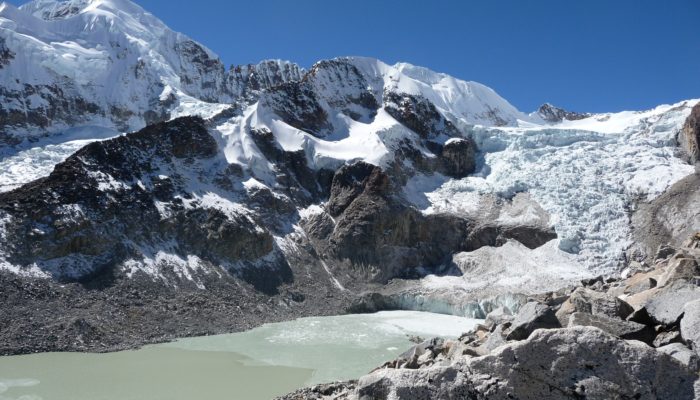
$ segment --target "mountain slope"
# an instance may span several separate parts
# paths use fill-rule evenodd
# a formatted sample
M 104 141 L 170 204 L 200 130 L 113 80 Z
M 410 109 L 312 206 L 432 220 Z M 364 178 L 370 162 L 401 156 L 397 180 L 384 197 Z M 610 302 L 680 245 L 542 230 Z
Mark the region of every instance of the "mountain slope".
M 626 253 L 633 239 L 630 214 L 638 202 L 651 201 L 694 171 L 680 156 L 676 140 L 697 99 L 640 112 L 576 114 L 549 106 L 527 116 L 489 88 L 404 63 L 391 66 L 372 58 L 348 57 L 320 61 L 307 70 L 289 62 L 271 61 L 227 70 L 214 54 L 127 0 L 34 1 L 18 9 L 5 3 L 0 8 L 0 185 L 0 276 L 18 290 L 7 293 L 7 323 L 23 319 L 32 307 L 52 310 L 21 327 L 48 326 L 53 315 L 85 319 L 84 307 L 70 303 L 71 296 L 89 296 L 105 314 L 120 313 L 119 296 L 146 289 L 154 296 L 140 301 L 143 307 L 162 307 L 162 297 L 174 296 L 187 318 L 197 318 L 196 308 L 213 305 L 228 319 L 235 308 L 216 299 L 226 292 L 228 300 L 245 304 L 240 323 L 207 321 L 208 332 L 238 329 L 266 321 L 321 312 L 337 313 L 352 309 L 406 308 L 443 311 L 481 317 L 500 304 L 516 309 L 532 294 L 555 289 L 590 275 L 615 273 L 628 264 Z M 129 323 L 135 335 L 125 344 L 114 329 L 97 330 L 90 343 L 70 344 L 71 324 L 54 344 L 41 342 L 41 349 L 95 348 L 104 338 L 112 347 L 140 343 L 146 331 L 174 313 L 162 308 Z M 2 335 L 4 352 L 25 351 L 43 337 L 21 337 L 20 330 Z M 166 337 L 194 333 L 173 323 L 158 333 Z M 187 296 L 206 297 L 199 303 L 186 303 Z M 257 312 L 254 304 L 267 304 L 266 313 Z M 50 303 L 56 292 L 66 301 Z M 88 326 L 105 324 L 89 318 Z

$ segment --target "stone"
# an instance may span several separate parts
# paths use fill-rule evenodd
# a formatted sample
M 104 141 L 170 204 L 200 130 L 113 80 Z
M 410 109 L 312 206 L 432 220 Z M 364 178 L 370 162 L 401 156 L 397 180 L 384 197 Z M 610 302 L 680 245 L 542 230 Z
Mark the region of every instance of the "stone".
M 683 311 L 683 316 L 680 323 L 680 329 L 681 335 L 684 341 L 695 350 L 696 353 L 700 354 L 700 300 L 696 300 L 685 304 Z
M 561 327 L 560 323 L 551 307 L 537 302 L 529 302 L 522 306 L 513 321 L 509 331 L 506 337 L 507 340 L 522 340 L 528 337 L 534 330 L 542 328 L 547 329 Z
M 491 333 L 485 342 L 482 346 L 486 353 L 490 352 L 495 349 L 507 343 L 503 336 L 503 330 L 502 325 L 497 325 Z
M 682 339 L 680 332 L 676 331 L 671 331 L 667 332 L 662 332 L 658 333 L 652 344 L 653 346 L 659 348 L 668 345 L 672 343 L 681 343 Z
M 651 270 L 653 271 L 642 273 L 638 273 L 632 276 L 624 281 L 624 286 L 623 293 L 629 295 L 633 295 L 655 287 L 657 286 L 659 277 L 664 271 L 658 270 Z
M 676 252 L 675 248 L 666 244 L 664 244 L 659 246 L 655 254 L 654 259 L 656 261 L 662 260 L 666 259 L 671 256 Z
M 673 256 L 669 262 L 663 273 L 659 278 L 658 282 L 658 286 L 665 286 L 681 279 L 686 280 L 691 280 L 695 277 L 700 275 L 700 266 L 696 260 L 679 253 Z
M 618 298 L 605 293 L 595 291 L 581 287 L 575 290 L 571 295 L 569 300 L 573 306 L 573 310 L 580 312 L 584 312 L 597 315 L 603 315 L 614 318 L 624 319 L 635 310 L 626 302 Z
M 680 362 L 684 365 L 693 370 L 697 371 L 700 367 L 700 356 L 681 343 L 673 343 L 657 348 L 657 350 L 661 352 L 669 355 Z
M 684 307 L 689 302 L 700 299 L 700 287 L 681 280 L 679 280 L 661 289 L 651 296 L 644 306 L 649 314 L 657 323 L 665 325 L 671 325 L 677 323 L 683 313 Z
M 492 330 L 498 325 L 511 322 L 513 321 L 514 317 L 509 309 L 503 306 L 501 306 L 490 312 L 486 317 L 484 323 L 485 326 Z
M 654 340 L 655 334 L 653 328 L 642 324 L 630 321 L 624 321 L 616 318 L 612 318 L 602 315 L 595 315 L 578 312 L 571 314 L 569 321 L 568 327 L 583 326 L 593 326 L 622 339 L 636 340 L 650 344 Z

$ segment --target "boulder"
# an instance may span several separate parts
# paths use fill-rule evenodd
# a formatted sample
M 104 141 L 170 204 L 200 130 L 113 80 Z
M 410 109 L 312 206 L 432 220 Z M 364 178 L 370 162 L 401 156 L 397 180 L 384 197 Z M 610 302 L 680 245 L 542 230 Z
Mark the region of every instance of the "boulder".
M 681 343 L 673 343 L 657 348 L 657 350 L 661 352 L 669 355 L 680 362 L 687 367 L 692 370 L 696 370 L 697 371 L 700 367 L 700 356 Z
M 576 312 L 571 315 L 569 320 L 568 327 L 583 326 L 592 326 L 600 329 L 610 334 L 623 339 L 638 340 L 650 344 L 654 340 L 655 334 L 653 328 L 642 324 L 630 321 L 624 321 L 616 318 L 612 318 L 602 315 L 598 315 Z
M 684 314 L 681 320 L 680 325 L 681 335 L 684 341 L 694 349 L 700 355 L 700 300 L 696 300 L 685 304 L 683 311 Z
M 521 340 L 525 339 L 534 331 L 541 328 L 548 329 L 561 327 L 560 323 L 551 307 L 537 302 L 528 302 L 520 309 L 513 321 L 509 332 L 506 337 L 507 340 Z
M 502 325 L 497 325 L 493 331 L 482 346 L 483 350 L 488 353 L 497 348 L 507 343 L 503 336 L 503 330 Z
M 501 325 L 505 323 L 509 323 L 513 321 L 514 317 L 509 309 L 505 307 L 501 306 L 490 312 L 486 317 L 484 323 L 485 326 L 493 330 L 496 326 Z
M 657 348 L 665 346 L 674 343 L 681 343 L 682 339 L 680 332 L 676 331 L 669 331 L 667 332 L 659 332 L 653 342 L 652 345 Z
M 653 320 L 662 325 L 669 325 L 677 323 L 683 312 L 684 306 L 689 302 L 700 299 L 700 287 L 682 280 L 679 280 L 661 289 L 651 296 L 644 306 Z
M 663 272 L 662 270 L 655 270 L 657 269 L 651 271 L 642 273 L 638 273 L 625 280 L 624 283 L 623 293 L 627 295 L 633 295 L 655 287 L 657 286 L 659 277 Z
M 672 257 L 663 273 L 659 278 L 658 282 L 658 286 L 665 286 L 681 279 L 686 280 L 691 280 L 695 277 L 700 275 L 700 266 L 694 258 L 688 257 L 681 253 L 678 253 Z
M 622 300 L 609 294 L 592 290 L 587 288 L 578 287 L 571 295 L 568 301 L 570 303 L 565 308 L 563 304 L 557 317 L 567 320 L 565 316 L 574 312 L 583 312 L 598 315 L 604 315 L 613 318 L 624 319 L 635 310 L 629 304 Z

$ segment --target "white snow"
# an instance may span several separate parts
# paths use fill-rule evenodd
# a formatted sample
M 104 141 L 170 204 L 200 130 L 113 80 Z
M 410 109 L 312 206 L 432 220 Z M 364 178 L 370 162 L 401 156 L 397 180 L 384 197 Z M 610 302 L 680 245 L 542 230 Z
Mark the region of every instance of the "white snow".
M 198 257 L 194 255 L 190 255 L 183 257 L 170 251 L 177 245 L 171 242 L 165 243 L 162 249 L 148 248 L 139 247 L 142 253 L 140 258 L 128 260 L 122 264 L 121 268 L 130 279 L 135 274 L 140 272 L 145 274 L 151 278 L 159 280 L 165 284 L 177 287 L 178 283 L 171 280 L 168 273 L 171 272 L 175 274 L 180 281 L 188 281 L 194 283 L 196 287 L 202 290 L 206 288 L 203 282 L 203 276 L 219 272 L 212 268 Z
M 84 146 L 94 141 L 115 136 L 120 134 L 114 130 L 97 127 L 91 127 L 87 126 L 68 130 L 51 138 L 45 138 L 33 143 L 26 143 L 14 152 L 10 152 L 11 149 L 0 150 L 0 156 L 4 153 L 5 157 L 0 157 L 0 192 L 8 191 L 34 180 L 48 175 L 52 172 L 55 165 L 63 161 L 69 156 Z

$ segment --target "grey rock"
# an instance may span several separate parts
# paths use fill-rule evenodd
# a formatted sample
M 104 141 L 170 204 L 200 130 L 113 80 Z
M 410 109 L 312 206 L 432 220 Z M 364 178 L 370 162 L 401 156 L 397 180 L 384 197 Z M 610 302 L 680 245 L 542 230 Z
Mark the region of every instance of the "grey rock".
M 348 381 L 346 382 L 336 382 L 316 385 L 309 388 L 303 388 L 291 393 L 275 398 L 279 400 L 312 400 L 335 399 L 333 400 L 349 399 L 352 395 L 356 387 L 357 381 Z
M 663 288 L 650 297 L 644 307 L 653 320 L 660 324 L 669 325 L 677 323 L 683 312 L 684 306 L 689 302 L 700 299 L 700 287 L 681 280 L 679 280 Z
M 657 348 L 658 351 L 662 352 L 671 356 L 692 370 L 698 371 L 700 367 L 700 356 L 690 349 L 684 345 L 680 343 L 673 343 Z
M 686 303 L 683 309 L 683 316 L 680 323 L 680 329 L 683 340 L 695 350 L 700 355 L 700 299 Z
M 514 317 L 509 309 L 503 306 L 501 306 L 490 312 L 485 318 L 484 325 L 490 329 L 494 328 L 498 325 L 503 325 L 501 324 L 512 322 Z
M 603 315 L 614 318 L 624 319 L 634 311 L 632 307 L 624 301 L 607 293 L 595 291 L 587 288 L 579 287 L 571 295 L 569 300 L 573 306 L 573 310 L 575 311 L 598 315 Z
M 507 343 L 503 336 L 503 329 L 502 325 L 497 325 L 493 331 L 491 332 L 486 341 L 483 345 L 483 349 L 489 352 Z
M 660 286 L 664 286 L 680 279 L 691 281 L 694 277 L 700 276 L 700 266 L 696 259 L 687 256 L 681 253 L 678 253 L 669 260 L 664 273 L 659 277 L 658 284 Z
M 509 332 L 506 337 L 507 340 L 522 340 L 528 337 L 534 331 L 541 328 L 548 329 L 560 327 L 560 323 L 551 307 L 537 302 L 529 302 L 519 309 L 519 311 L 512 323 Z
M 593 326 L 622 339 L 638 340 L 649 344 L 654 340 L 655 334 L 653 328 L 642 324 L 630 321 L 624 321 L 616 318 L 612 318 L 602 315 L 595 315 L 586 313 L 576 312 L 570 316 L 568 327 L 581 326 Z
M 662 332 L 658 333 L 652 344 L 653 346 L 658 348 L 674 343 L 678 343 L 682 342 L 682 338 L 680 332 L 676 331 L 670 331 L 666 332 Z

